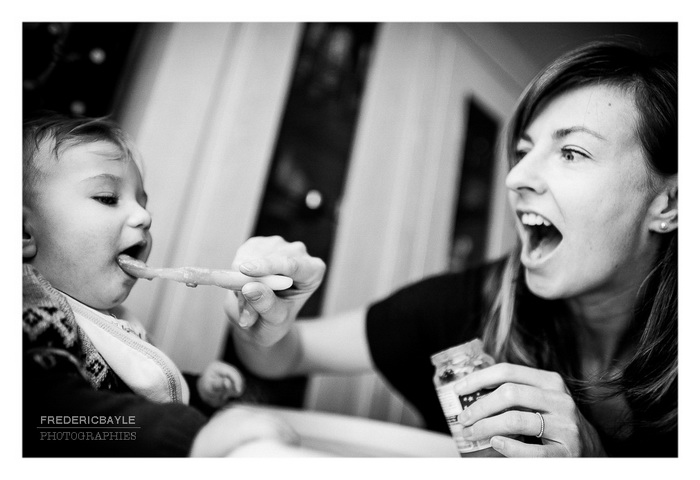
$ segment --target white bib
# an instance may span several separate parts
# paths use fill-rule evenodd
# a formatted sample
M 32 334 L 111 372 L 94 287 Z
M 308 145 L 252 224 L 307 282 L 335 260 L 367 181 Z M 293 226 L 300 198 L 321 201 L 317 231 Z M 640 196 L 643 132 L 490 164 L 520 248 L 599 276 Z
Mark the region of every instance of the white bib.
M 174 363 L 167 355 L 145 340 L 145 332 L 142 327 L 126 320 L 122 320 L 106 315 L 91 308 L 66 295 L 65 296 L 73 311 L 78 324 L 110 367 L 134 392 L 156 402 L 179 402 L 187 404 L 189 400 L 189 389 L 181 373 Z

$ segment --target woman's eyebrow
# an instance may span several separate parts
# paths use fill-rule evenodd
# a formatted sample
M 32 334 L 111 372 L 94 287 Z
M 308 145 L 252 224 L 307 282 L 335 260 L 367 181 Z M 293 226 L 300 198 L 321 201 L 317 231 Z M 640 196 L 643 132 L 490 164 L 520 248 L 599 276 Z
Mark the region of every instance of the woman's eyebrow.
M 525 141 L 531 143 L 532 143 L 532 139 L 531 138 L 527 132 L 523 131 L 520 135 L 518 141 Z
M 573 127 L 564 128 L 556 130 L 553 134 L 553 138 L 557 139 L 561 139 L 571 134 L 581 132 L 586 133 L 604 141 L 607 139 L 604 136 L 595 131 L 588 128 L 584 126 L 571 126 Z

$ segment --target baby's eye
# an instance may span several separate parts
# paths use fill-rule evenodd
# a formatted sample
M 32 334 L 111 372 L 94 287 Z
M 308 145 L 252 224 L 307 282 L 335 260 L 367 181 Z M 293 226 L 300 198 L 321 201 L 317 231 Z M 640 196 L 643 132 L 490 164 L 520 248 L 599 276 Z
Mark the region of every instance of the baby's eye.
M 100 203 L 110 206 L 116 205 L 118 201 L 118 196 L 114 195 L 110 195 L 104 194 L 106 195 L 98 195 L 93 197 L 93 199 Z

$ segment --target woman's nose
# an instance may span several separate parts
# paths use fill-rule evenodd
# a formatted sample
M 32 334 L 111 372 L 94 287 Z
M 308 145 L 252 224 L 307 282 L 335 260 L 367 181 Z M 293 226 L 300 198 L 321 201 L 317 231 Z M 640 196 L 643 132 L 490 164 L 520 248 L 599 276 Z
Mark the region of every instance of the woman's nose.
M 514 192 L 531 191 L 540 194 L 546 190 L 546 184 L 544 176 L 544 162 L 542 156 L 537 152 L 533 150 L 525 154 L 516 165 L 511 168 L 506 178 L 506 187 Z

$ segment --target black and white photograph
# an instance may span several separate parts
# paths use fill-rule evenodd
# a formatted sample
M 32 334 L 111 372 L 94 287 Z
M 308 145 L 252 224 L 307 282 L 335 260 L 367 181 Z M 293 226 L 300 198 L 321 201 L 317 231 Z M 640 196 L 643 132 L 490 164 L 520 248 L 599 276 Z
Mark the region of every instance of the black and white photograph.
M 303 459 L 306 465 L 390 458 L 409 473 L 408 458 L 448 467 L 451 474 L 520 475 L 510 462 L 482 457 L 526 458 L 533 469 L 552 468 L 543 457 L 679 460 L 684 449 L 679 394 L 679 235 L 679 204 L 679 75 L 688 59 L 681 31 L 694 26 L 676 14 L 598 20 L 594 17 L 472 20 L 467 13 L 422 18 L 303 15 L 290 19 L 238 18 L 228 10 L 221 16 L 125 18 L 21 15 L 21 48 L 21 96 L 22 134 L 21 194 L 13 216 L 22 209 L 21 288 L 22 343 L 9 365 L 18 374 L 17 455 L 25 462 L 96 458 L 229 457 L 232 466 L 269 459 Z

